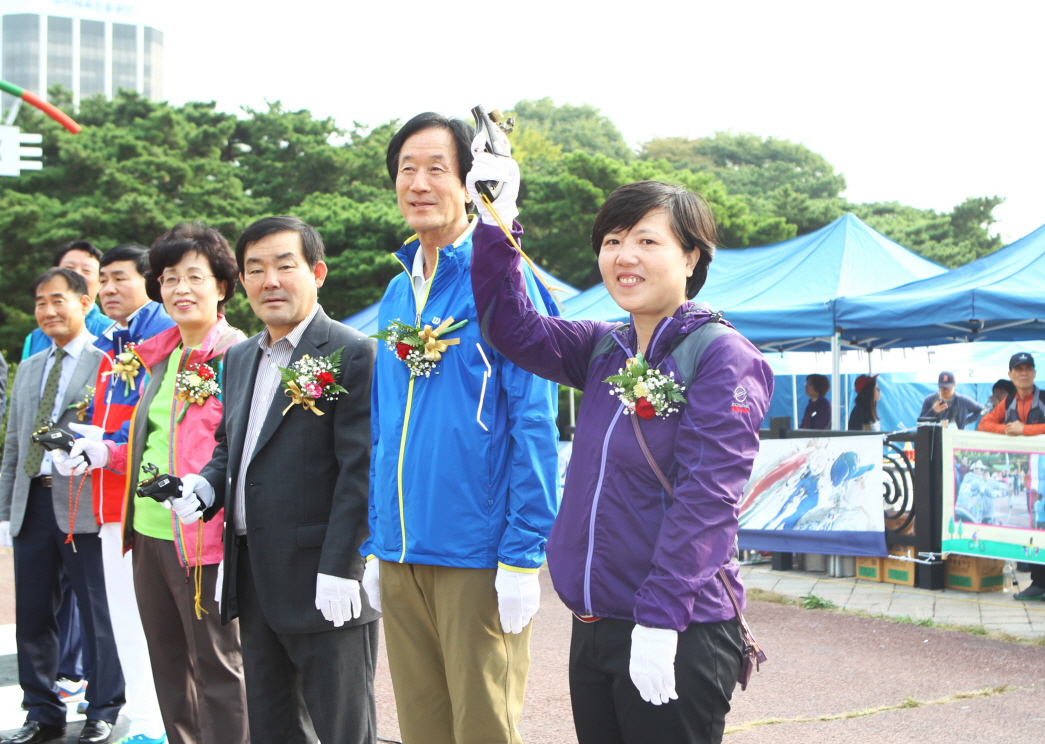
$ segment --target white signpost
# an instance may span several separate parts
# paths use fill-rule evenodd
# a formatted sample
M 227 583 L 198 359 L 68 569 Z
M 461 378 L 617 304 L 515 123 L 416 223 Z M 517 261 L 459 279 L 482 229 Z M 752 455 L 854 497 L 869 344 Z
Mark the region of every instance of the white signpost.
M 43 165 L 42 160 L 27 160 L 22 158 L 42 158 L 42 147 L 26 146 L 42 144 L 42 134 L 21 133 L 18 127 L 12 126 L 0 125 L 0 176 L 19 176 L 23 170 L 41 170 Z

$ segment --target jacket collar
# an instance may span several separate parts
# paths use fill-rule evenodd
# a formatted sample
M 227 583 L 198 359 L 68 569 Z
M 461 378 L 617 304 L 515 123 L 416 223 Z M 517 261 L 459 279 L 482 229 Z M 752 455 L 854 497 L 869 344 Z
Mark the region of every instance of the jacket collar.
M 142 343 L 135 350 L 144 365 L 149 368 L 166 358 L 181 344 L 180 328 L 174 325 Z M 215 356 L 229 344 L 222 344 L 222 340 L 231 329 L 224 315 L 219 314 L 218 321 L 208 333 L 200 347 L 198 361 L 205 361 Z
M 438 271 L 441 273 L 448 270 L 457 270 L 468 267 L 472 242 L 472 235 L 479 221 L 476 215 L 469 215 L 469 225 L 458 238 L 451 244 L 439 250 Z M 409 279 L 411 275 L 411 268 L 417 252 L 420 248 L 420 242 L 416 234 L 407 240 L 395 255 L 402 265 Z
M 655 330 L 645 357 L 650 364 L 655 366 L 661 363 L 670 352 L 675 338 L 681 334 L 689 334 L 709 322 L 722 322 L 731 327 L 729 323 L 722 320 L 720 314 L 714 313 L 706 303 L 687 302 L 682 303 L 672 316 L 662 319 Z M 615 328 L 614 334 L 620 344 L 632 355 L 636 351 L 637 338 L 632 317 L 632 323 Z
M 143 341 L 172 326 L 173 324 L 162 304 L 154 301 L 149 301 L 131 315 L 129 320 L 124 343 L 129 338 L 131 342 Z M 95 346 L 105 353 L 116 350 L 116 335 L 120 330 L 115 322 L 95 342 Z

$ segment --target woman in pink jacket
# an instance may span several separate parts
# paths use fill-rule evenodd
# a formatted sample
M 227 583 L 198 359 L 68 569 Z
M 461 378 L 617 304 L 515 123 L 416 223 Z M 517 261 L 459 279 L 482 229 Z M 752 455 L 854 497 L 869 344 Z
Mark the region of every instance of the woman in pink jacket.
M 245 693 L 237 621 L 222 627 L 214 598 L 222 552 L 222 518 L 184 525 L 168 503 L 135 496 L 139 484 L 149 478 L 146 465 L 173 476 L 198 473 L 211 457 L 222 412 L 220 393 L 223 351 L 246 337 L 228 324 L 220 312 L 236 289 L 237 265 L 226 241 L 219 233 L 198 223 L 181 223 L 157 239 L 151 248 L 147 288 L 150 298 L 161 302 L 177 325 L 140 344 L 116 369 L 128 383 L 141 386 L 141 398 L 130 420 L 112 441 L 94 442 L 80 438 L 61 468 L 79 473 L 83 468 L 82 452 L 93 468 L 103 466 L 128 475 L 123 517 L 124 545 L 133 551 L 135 591 L 146 637 L 163 720 L 170 744 L 246 744 L 249 740 L 245 707 Z M 188 477 L 183 484 L 184 493 L 191 496 L 192 485 Z

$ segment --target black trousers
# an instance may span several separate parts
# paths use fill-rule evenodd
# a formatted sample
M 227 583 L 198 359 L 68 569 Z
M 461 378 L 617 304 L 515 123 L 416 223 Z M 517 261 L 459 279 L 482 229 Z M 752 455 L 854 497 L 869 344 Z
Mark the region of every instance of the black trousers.
M 82 643 L 90 665 L 86 696 L 88 703 L 87 718 L 115 722 L 125 700 L 123 678 L 107 607 L 100 540 L 97 534 L 76 534 L 75 545 L 66 543 L 66 534 L 56 523 L 51 490 L 34 479 L 31 486 L 22 527 L 13 539 L 16 595 L 16 636 L 20 682 L 28 709 L 28 719 L 56 726 L 65 726 L 66 706 L 59 699 L 54 683 L 58 670 L 60 652 L 58 614 L 62 596 L 61 575 L 63 566 L 74 591 L 84 632 Z
M 1045 588 L 1045 565 L 1041 564 L 1030 564 L 1030 574 L 1031 582 L 1033 585 Z
M 236 582 L 241 640 L 247 695 L 247 708 L 252 744 L 314 744 L 318 741 L 342 744 L 373 744 L 376 740 L 376 709 L 374 693 L 374 678 L 378 647 L 378 621 L 355 626 L 344 626 L 317 633 L 289 634 L 278 633 L 269 626 L 255 588 L 247 547 L 238 547 Z
M 575 727 L 580 744 L 718 744 L 723 738 L 724 722 L 742 659 L 740 626 L 736 620 L 714 623 L 695 623 L 679 634 L 675 665 L 677 700 L 657 706 L 642 700 L 630 677 L 631 634 L 635 623 L 605 618 L 587 624 L 574 617 L 570 651 L 569 678 Z

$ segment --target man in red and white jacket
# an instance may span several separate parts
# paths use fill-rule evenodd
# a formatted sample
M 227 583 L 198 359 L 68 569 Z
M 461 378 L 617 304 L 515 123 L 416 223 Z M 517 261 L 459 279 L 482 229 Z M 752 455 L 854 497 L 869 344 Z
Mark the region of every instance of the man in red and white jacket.
M 94 396 L 84 416 L 93 426 L 72 426 L 88 438 L 125 440 L 128 423 L 138 401 L 141 379 L 130 369 L 121 374 L 117 357 L 127 350 L 128 345 L 139 343 L 174 325 L 161 304 L 149 300 L 145 288 L 144 272 L 148 269 L 148 250 L 140 245 L 125 244 L 106 251 L 101 260 L 99 301 L 105 314 L 114 322 L 94 343 L 104 354 L 95 383 Z M 109 610 L 125 679 L 127 703 L 122 712 L 130 722 L 130 742 L 164 742 L 165 732 L 155 692 L 148 652 L 134 592 L 131 555 L 123 552 L 121 523 L 126 495 L 126 476 L 101 467 L 92 472 L 93 505 L 102 543 L 103 563 Z

